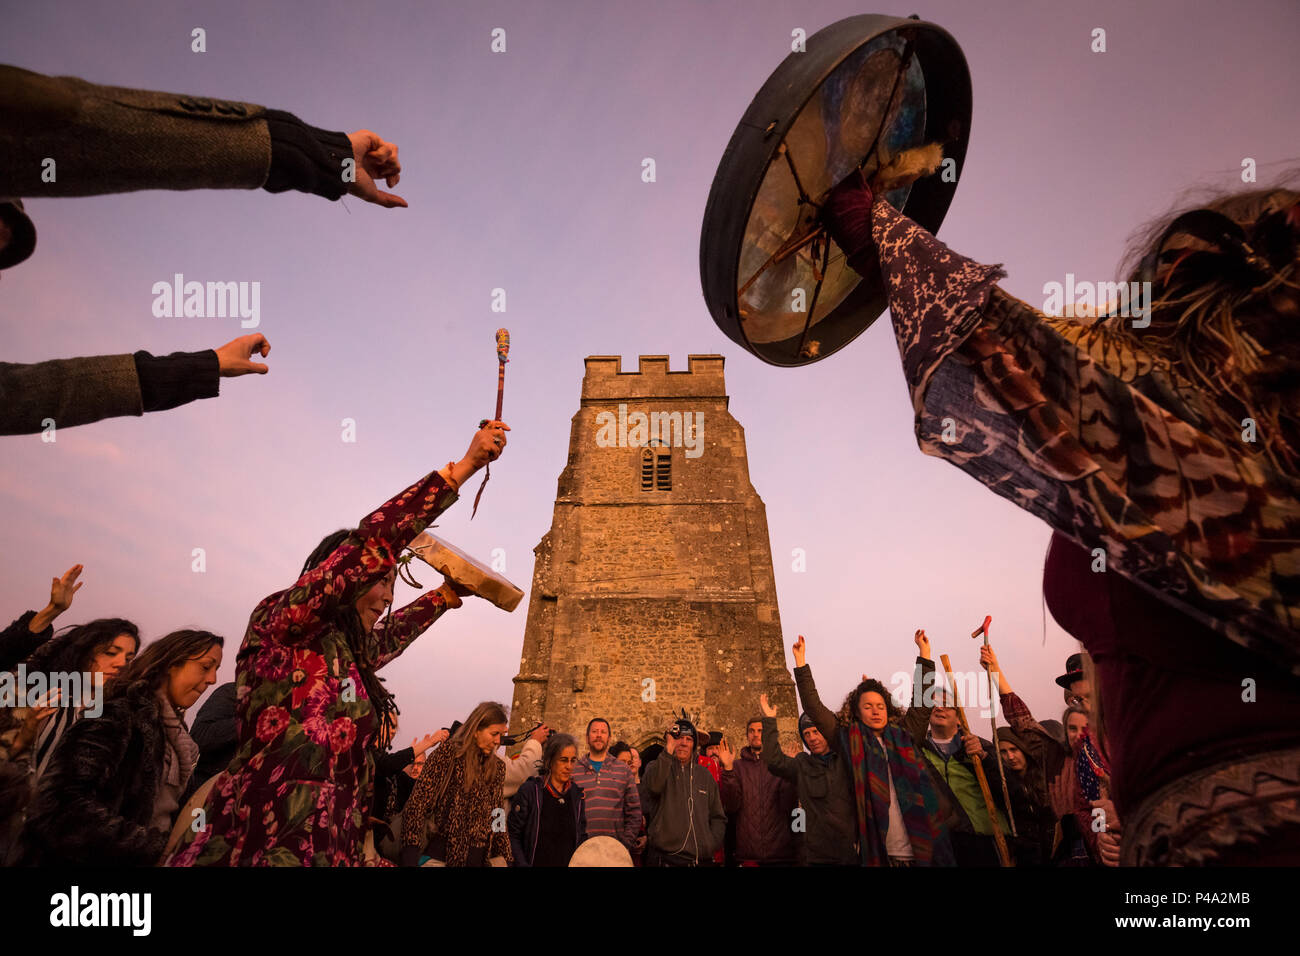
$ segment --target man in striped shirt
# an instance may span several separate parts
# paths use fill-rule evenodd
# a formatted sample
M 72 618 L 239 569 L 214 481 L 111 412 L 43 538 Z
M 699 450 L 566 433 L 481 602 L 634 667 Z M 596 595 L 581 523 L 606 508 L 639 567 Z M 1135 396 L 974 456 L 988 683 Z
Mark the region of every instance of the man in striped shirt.
M 588 753 L 575 763 L 572 780 L 582 789 L 586 816 L 588 837 L 609 836 L 619 840 L 631 853 L 644 845 L 643 824 L 637 783 L 630 766 L 609 756 L 611 737 L 610 724 L 603 718 L 595 717 L 587 725 Z

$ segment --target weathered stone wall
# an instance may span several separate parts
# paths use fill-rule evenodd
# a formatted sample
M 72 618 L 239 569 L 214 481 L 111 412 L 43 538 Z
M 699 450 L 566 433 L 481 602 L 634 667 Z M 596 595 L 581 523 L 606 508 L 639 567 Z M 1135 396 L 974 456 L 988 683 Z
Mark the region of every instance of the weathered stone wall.
M 641 356 L 638 373 L 621 372 L 618 357 L 588 357 L 579 408 L 572 421 L 568 462 L 559 479 L 552 527 L 539 544 L 512 715 L 512 731 L 525 729 L 540 720 L 581 737 L 589 718 L 599 715 L 611 720 L 615 737 L 640 746 L 660 736 L 680 707 L 697 716 L 703 729 L 723 731 L 738 748 L 743 742 L 745 721 L 759 711 L 758 695 L 766 691 L 777 709 L 784 745 L 797 745 L 794 685 L 785 667 L 764 505 L 749 482 L 743 429 L 729 413 L 721 356 L 691 355 L 688 372 L 671 372 L 665 356 Z M 642 455 L 633 420 L 635 413 L 678 413 L 696 425 L 694 434 L 680 429 L 662 437 L 681 446 L 656 447 L 671 458 L 671 490 L 642 490 Z M 620 430 L 631 440 L 626 447 L 607 447 Z M 611 430 L 611 416 L 623 426 Z

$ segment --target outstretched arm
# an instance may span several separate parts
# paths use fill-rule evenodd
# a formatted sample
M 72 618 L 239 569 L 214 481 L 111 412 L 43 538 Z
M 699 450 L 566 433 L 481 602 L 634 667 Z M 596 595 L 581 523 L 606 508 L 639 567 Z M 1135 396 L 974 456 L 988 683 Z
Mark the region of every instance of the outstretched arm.
M 832 749 L 837 749 L 837 741 L 838 721 L 835 714 L 824 705 L 820 699 L 810 668 L 806 662 L 806 642 L 803 634 L 799 636 L 792 649 L 796 665 L 794 672 L 797 690 L 803 711 L 809 715 Z
M 9 119 L 0 129 L 0 197 L 80 196 L 151 189 L 265 189 L 271 192 L 295 190 L 335 200 L 347 193 L 385 207 L 407 205 L 400 197 L 377 190 L 376 181 L 384 178 L 391 189 L 401 177 L 396 147 L 365 128 L 349 134 L 314 127 L 287 112 L 249 103 L 180 94 L 97 85 L 74 77 L 51 77 L 9 66 L 0 66 L 0 111 Z M 49 178 L 42 157 L 54 159 L 56 175 Z
M 931 712 L 933 708 L 937 677 L 931 654 L 930 643 L 923 629 L 918 629 L 913 637 L 918 649 L 918 655 L 915 662 L 913 697 L 900 725 L 917 743 L 925 739 Z
M 254 611 L 249 625 L 265 639 L 290 644 L 298 643 L 316 632 L 329 606 L 351 602 L 395 567 L 397 554 L 457 499 L 456 491 L 462 481 L 501 453 L 505 445 L 504 422 L 488 422 L 475 436 L 463 460 L 428 475 L 363 519 L 357 531 L 317 566 L 306 571 L 291 588 L 265 599 Z

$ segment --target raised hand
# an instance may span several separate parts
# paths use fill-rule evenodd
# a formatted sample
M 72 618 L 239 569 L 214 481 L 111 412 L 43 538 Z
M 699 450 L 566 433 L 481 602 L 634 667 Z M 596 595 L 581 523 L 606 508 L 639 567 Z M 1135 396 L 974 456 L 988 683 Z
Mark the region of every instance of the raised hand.
M 398 158 L 398 148 L 395 144 L 387 142 L 371 131 L 363 129 L 349 134 L 355 165 L 355 182 L 349 184 L 349 192 L 366 201 L 388 208 L 409 206 L 405 200 L 395 194 L 379 191 L 376 180 L 385 179 L 389 188 L 395 187 L 400 179 L 401 167 Z
M 449 737 L 449 732 L 445 729 L 441 729 L 433 733 L 425 736 L 414 741 L 412 746 L 416 756 L 420 755 L 442 743 Z
M 1002 671 L 991 645 L 983 645 L 980 649 L 980 663 L 986 670 L 991 669 L 997 676 L 999 688 L 999 693 L 1003 695 L 1011 693 L 1011 687 L 1008 680 Z
M 724 737 L 719 744 L 718 751 L 718 757 L 724 771 L 731 771 L 734 765 L 735 755 L 726 738 Z
M 259 354 L 263 357 L 268 356 L 271 347 L 267 339 L 262 334 L 251 334 L 237 338 L 214 350 L 219 360 L 219 377 L 234 377 L 250 374 L 266 374 L 269 370 L 268 365 L 251 362 L 252 355 Z
M 464 602 L 460 598 L 475 593 L 470 589 L 465 587 L 456 582 L 452 578 L 445 576 L 443 582 L 437 590 L 441 592 L 448 608 L 460 608 Z
M 502 421 L 489 421 L 477 431 L 466 453 L 465 460 L 469 462 L 475 470 L 499 458 L 503 452 L 507 441 L 505 433 L 511 429 Z
M 923 629 L 919 629 L 915 632 L 914 641 L 918 649 L 919 656 L 927 660 L 931 660 L 931 653 L 930 642 Z
M 792 651 L 797 668 L 806 665 L 806 643 L 803 635 L 799 635 L 797 640 L 792 647 Z
M 83 584 L 76 582 L 84 567 L 79 564 L 68 570 L 61 578 L 53 578 L 49 606 L 56 614 L 61 614 L 69 608 L 76 592 Z
M 550 729 L 547 725 L 543 723 L 535 730 L 530 735 L 530 739 L 542 744 L 546 742 L 550 733 Z
M 760 706 L 763 716 L 773 718 L 777 716 L 777 712 L 776 708 L 770 705 L 768 695 L 764 693 L 760 695 Z

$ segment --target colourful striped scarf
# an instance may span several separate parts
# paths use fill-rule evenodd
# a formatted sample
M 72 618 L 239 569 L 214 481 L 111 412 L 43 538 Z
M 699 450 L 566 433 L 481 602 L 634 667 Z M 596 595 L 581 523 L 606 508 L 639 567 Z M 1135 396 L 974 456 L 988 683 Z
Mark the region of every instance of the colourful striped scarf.
M 928 769 L 907 731 L 889 724 L 880 738 L 857 720 L 848 727 L 840 731 L 846 738 L 853 772 L 861 863 L 867 866 L 889 866 L 889 859 L 885 847 L 889 823 L 890 785 L 892 781 L 916 866 L 955 866 L 945 824 L 940 820 L 938 795 L 928 775 Z

